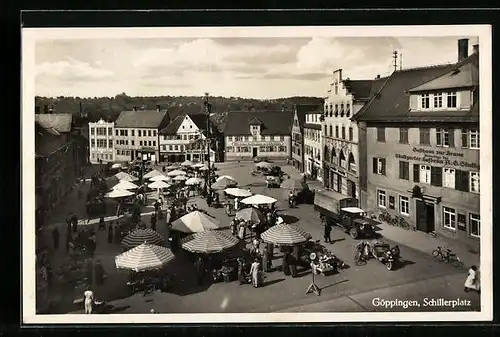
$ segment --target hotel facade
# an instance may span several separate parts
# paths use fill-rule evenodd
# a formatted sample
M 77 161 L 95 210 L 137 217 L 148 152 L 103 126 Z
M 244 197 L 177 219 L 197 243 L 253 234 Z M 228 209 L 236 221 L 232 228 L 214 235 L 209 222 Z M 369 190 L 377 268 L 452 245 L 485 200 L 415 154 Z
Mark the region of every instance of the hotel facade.
M 97 122 L 88 122 L 89 144 L 89 161 L 93 164 L 106 163 L 115 161 L 114 122 L 107 122 L 101 119 Z
M 393 215 L 403 216 L 414 229 L 425 232 L 434 232 L 458 240 L 478 250 L 480 233 L 480 159 L 479 110 L 478 45 L 474 46 L 474 53 L 468 57 L 467 40 L 459 40 L 459 60 L 456 64 L 398 71 L 385 79 L 382 87 L 360 112 L 352 118 L 358 122 L 360 131 L 360 152 L 364 170 L 360 172 L 362 191 L 366 193 L 368 210 L 386 211 Z

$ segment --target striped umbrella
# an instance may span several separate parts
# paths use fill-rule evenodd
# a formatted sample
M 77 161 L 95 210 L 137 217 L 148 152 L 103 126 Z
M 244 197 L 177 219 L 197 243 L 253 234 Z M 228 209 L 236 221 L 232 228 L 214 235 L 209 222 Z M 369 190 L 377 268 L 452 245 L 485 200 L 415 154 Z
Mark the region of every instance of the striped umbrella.
M 164 244 L 164 238 L 157 232 L 151 229 L 137 229 L 128 235 L 122 240 L 121 245 L 126 248 L 129 249 L 135 248 L 145 242 L 155 245 L 160 245 Z
M 163 267 L 168 263 L 173 260 L 175 256 L 173 254 L 168 248 L 144 243 L 130 250 L 115 257 L 115 263 L 117 268 L 122 269 L 128 269 L 137 272 L 149 270 L 159 269 Z
M 252 222 L 253 223 L 260 223 L 265 221 L 264 215 L 260 211 L 253 207 L 249 207 L 240 210 L 236 213 L 235 218 L 235 219 Z
M 217 253 L 231 248 L 237 245 L 239 241 L 238 239 L 226 233 L 219 231 L 215 231 L 211 230 L 209 231 L 205 231 L 192 234 L 182 240 L 182 248 L 190 252 L 197 253 Z
M 203 181 L 203 179 L 195 177 L 194 177 L 187 179 L 185 182 L 185 184 L 189 186 L 194 185 L 198 185 L 202 183 Z M 175 181 L 175 178 L 174 179 Z
M 170 172 L 169 171 L 167 175 L 170 177 L 173 177 L 181 175 L 186 175 L 187 173 L 185 171 L 181 170 L 174 170 Z
M 272 227 L 262 233 L 261 237 L 264 242 L 280 245 L 294 245 L 302 243 L 307 242 L 312 236 L 297 225 L 281 224 Z

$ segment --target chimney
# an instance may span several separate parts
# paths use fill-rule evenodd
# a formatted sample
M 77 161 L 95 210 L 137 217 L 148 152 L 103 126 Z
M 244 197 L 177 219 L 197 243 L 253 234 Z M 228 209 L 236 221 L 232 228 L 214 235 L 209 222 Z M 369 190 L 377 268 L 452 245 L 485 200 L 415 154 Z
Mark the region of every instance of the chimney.
M 161 109 L 160 105 L 156 105 L 156 109 L 158 113 L 159 113 Z
M 468 57 L 468 39 L 459 39 L 458 42 L 458 62 L 459 62 Z
M 49 113 L 49 109 L 48 105 L 44 105 L 44 114 L 48 114 Z
M 40 114 L 40 106 L 35 106 L 35 114 Z
M 137 107 L 135 105 L 132 107 L 133 111 L 137 111 Z
M 379 74 L 375 76 L 377 77 L 374 79 L 380 79 L 380 75 Z

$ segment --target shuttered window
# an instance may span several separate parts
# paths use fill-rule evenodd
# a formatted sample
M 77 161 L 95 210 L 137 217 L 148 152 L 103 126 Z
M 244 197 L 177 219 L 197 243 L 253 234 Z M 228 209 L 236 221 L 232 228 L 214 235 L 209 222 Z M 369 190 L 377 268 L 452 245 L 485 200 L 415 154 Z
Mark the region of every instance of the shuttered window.
M 382 175 L 386 175 L 386 159 L 384 158 L 379 158 L 373 157 L 373 173 L 375 174 Z
M 442 168 L 440 167 L 431 167 L 431 185 L 434 186 L 442 187 Z
M 469 173 L 465 171 L 457 170 L 455 172 L 455 188 L 460 191 L 467 192 L 469 192 Z
M 413 167 L 413 181 L 416 182 L 420 182 L 420 166 L 418 164 L 414 164 Z
M 409 180 L 409 163 L 405 161 L 399 161 L 399 179 Z

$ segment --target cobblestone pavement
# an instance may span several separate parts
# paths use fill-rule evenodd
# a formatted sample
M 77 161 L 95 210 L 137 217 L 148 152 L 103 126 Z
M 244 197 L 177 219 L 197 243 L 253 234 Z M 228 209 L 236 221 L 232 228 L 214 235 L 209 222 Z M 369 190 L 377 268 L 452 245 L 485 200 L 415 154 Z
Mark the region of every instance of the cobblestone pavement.
M 427 249 L 418 250 L 418 243 L 407 244 L 400 242 L 401 256 L 406 261 L 400 270 L 389 271 L 378 261 L 370 261 L 364 266 L 355 266 L 353 262 L 353 253 L 356 242 L 340 229 L 335 228 L 332 234 L 333 244 L 326 244 L 338 257 L 351 266 L 335 275 L 316 277 L 316 283 L 322 290 L 320 296 L 304 293 L 311 282 L 311 274 L 307 272 L 299 273 L 299 277 L 293 278 L 278 271 L 267 273 L 264 286 L 256 289 L 248 285 L 240 285 L 236 282 L 199 286 L 195 285 L 194 269 L 181 253 L 169 267 L 169 272 L 175 274 L 171 292 L 157 292 L 144 296 L 138 294 L 130 296 L 125 286 L 125 275 L 114 268 L 114 256 L 119 253 L 119 246 L 106 243 L 106 232 L 97 232 L 97 254 L 104 265 L 109 277 L 104 286 L 93 288 L 97 296 L 110 302 L 110 312 L 131 313 L 146 313 L 153 309 L 160 313 L 217 313 L 293 311 L 364 311 L 387 310 L 371 304 L 373 296 L 390 300 L 397 299 L 415 299 L 421 302 L 426 298 L 470 299 L 470 305 L 456 306 L 445 310 L 472 310 L 479 307 L 479 296 L 474 293 L 463 293 L 463 286 L 467 270 L 435 262 Z M 314 239 L 322 239 L 322 230 L 317 214 L 311 205 L 301 205 L 297 208 L 289 209 L 285 201 L 286 193 L 280 189 L 266 189 L 263 178 L 254 177 L 250 175 L 253 163 L 223 163 L 217 173 L 230 175 L 237 179 L 241 187 L 251 187 L 252 192 L 269 195 L 279 199 L 277 206 L 289 221 L 298 220 L 298 224 L 312 235 Z M 230 223 L 222 208 L 218 209 L 208 208 L 203 200 L 197 197 L 190 200 L 224 223 Z M 77 294 L 63 294 L 61 302 L 69 303 L 60 312 L 82 313 L 74 310 L 69 304 Z M 298 177 L 298 173 L 288 165 L 283 169 L 294 177 Z M 165 226 L 159 225 L 157 230 L 165 236 L 169 235 Z M 399 233 L 407 242 L 406 236 L 416 237 L 414 232 Z M 421 306 L 418 310 L 436 311 L 436 307 Z M 386 238 L 392 245 L 397 237 L 394 235 Z M 279 257 L 272 262 L 276 268 L 281 264 Z M 64 257 L 63 251 L 53 255 L 55 259 Z M 411 310 L 402 308 L 393 308 L 392 310 Z

